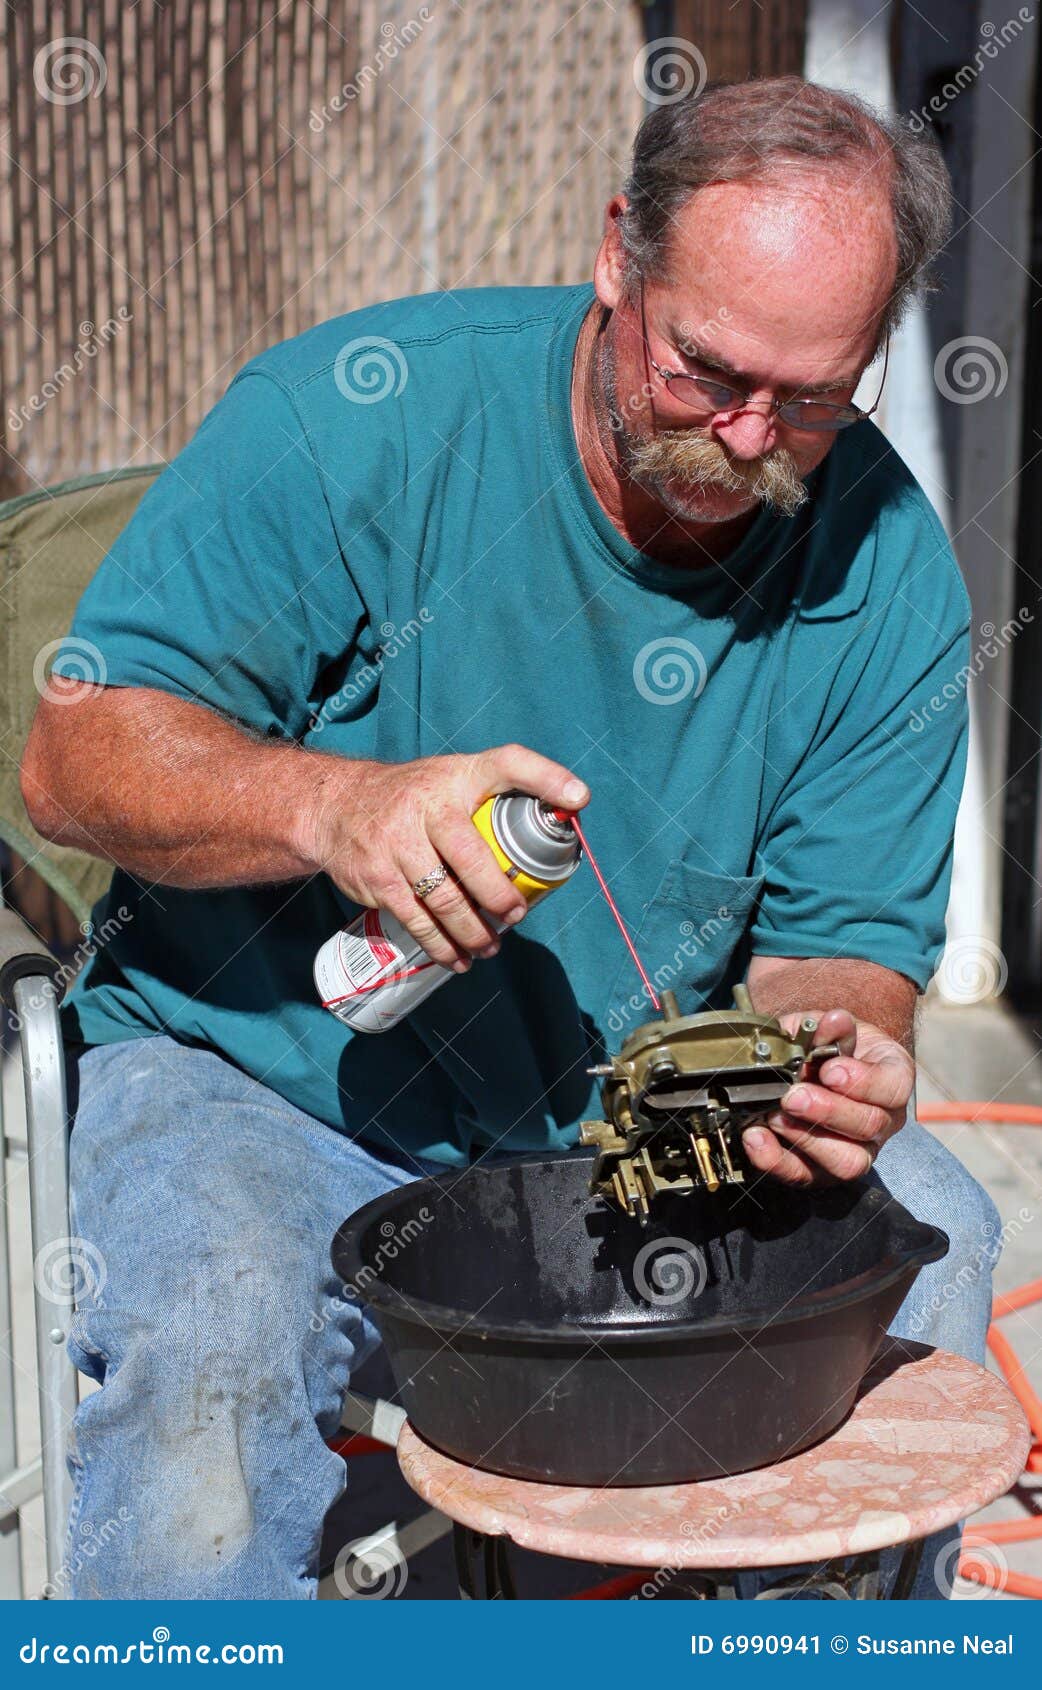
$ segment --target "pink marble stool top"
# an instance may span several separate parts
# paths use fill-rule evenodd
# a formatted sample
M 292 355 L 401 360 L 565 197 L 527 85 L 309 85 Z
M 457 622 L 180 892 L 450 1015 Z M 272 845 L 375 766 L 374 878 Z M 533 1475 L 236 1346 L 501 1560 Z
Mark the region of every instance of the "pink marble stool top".
M 678 1485 L 598 1489 L 522 1481 L 471 1468 L 427 1446 L 406 1422 L 397 1445 L 402 1474 L 420 1497 L 458 1522 L 487 1535 L 504 1535 L 520 1546 L 571 1559 L 637 1567 L 740 1568 L 816 1562 L 908 1541 L 954 1524 L 1005 1492 L 1021 1473 L 1031 1439 L 1026 1421 L 1010 1392 L 994 1374 L 953 1355 L 887 1339 L 848 1419 L 826 1440 L 773 1466 L 725 1478 Z

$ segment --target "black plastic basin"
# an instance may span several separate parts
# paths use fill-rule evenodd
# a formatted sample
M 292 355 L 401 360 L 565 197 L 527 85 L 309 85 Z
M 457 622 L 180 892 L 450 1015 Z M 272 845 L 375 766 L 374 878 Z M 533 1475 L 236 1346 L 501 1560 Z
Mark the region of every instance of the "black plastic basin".
M 632 1485 L 692 1481 L 773 1463 L 828 1435 L 845 1417 L 889 1324 L 923 1264 L 944 1256 L 949 1242 L 941 1231 L 918 1222 L 877 1182 L 861 1181 L 807 1194 L 761 1179 L 752 1194 L 733 1189 L 661 1202 L 646 1230 L 587 1193 L 591 1156 L 583 1153 L 547 1159 L 525 1158 L 419 1181 L 371 1202 L 344 1223 L 333 1244 L 332 1263 L 350 1292 L 369 1307 L 384 1339 L 403 1404 L 416 1431 L 434 1446 L 468 1464 L 517 1477 L 585 1485 Z

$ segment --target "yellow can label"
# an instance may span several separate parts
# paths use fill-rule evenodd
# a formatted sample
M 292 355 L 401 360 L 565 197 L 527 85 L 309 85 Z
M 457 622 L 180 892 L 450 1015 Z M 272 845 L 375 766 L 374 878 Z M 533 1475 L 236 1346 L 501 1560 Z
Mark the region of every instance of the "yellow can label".
M 537 879 L 516 866 L 503 850 L 496 838 L 492 823 L 492 810 L 496 801 L 494 797 L 485 801 L 472 818 L 475 826 L 491 848 L 499 865 L 511 880 L 530 907 L 562 882 L 557 881 L 551 882 Z

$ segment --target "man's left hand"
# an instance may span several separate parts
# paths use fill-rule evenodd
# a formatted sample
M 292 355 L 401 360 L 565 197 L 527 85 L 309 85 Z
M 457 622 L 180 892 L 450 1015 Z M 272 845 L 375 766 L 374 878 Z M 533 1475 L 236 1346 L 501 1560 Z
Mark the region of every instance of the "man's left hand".
M 787 1032 L 794 1035 L 805 1016 L 812 1015 L 819 1021 L 812 1045 L 838 1044 L 841 1054 L 809 1068 L 783 1097 L 782 1108 L 742 1135 L 747 1156 L 755 1167 L 789 1184 L 806 1186 L 856 1178 L 868 1172 L 884 1143 L 904 1124 L 906 1108 L 914 1087 L 915 1065 L 907 1050 L 883 1031 L 843 1010 L 782 1013 L 778 1019 Z

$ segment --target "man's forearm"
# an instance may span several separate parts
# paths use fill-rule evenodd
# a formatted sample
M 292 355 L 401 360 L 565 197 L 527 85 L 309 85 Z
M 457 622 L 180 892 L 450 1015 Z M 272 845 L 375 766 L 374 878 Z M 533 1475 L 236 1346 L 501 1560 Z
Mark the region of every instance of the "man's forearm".
M 285 881 L 323 871 L 348 898 L 365 907 L 388 909 L 436 964 L 466 969 L 475 955 L 494 955 L 501 929 L 523 919 L 528 907 L 472 821 L 481 803 L 490 795 L 519 789 L 555 808 L 579 809 L 589 801 L 589 789 L 570 770 L 528 747 L 512 743 L 467 753 L 445 753 L 399 762 L 347 758 L 254 737 L 209 709 L 150 688 L 93 688 L 52 676 L 22 760 L 22 786 L 31 819 L 44 836 L 114 862 L 144 880 L 188 888 L 218 888 Z M 439 864 L 448 871 L 428 897 L 419 898 L 414 887 Z
M 31 820 L 46 837 L 111 861 L 145 880 L 183 887 L 218 887 L 290 880 L 315 871 L 307 846 L 306 816 L 331 766 L 341 760 L 254 738 L 209 709 L 152 689 L 80 689 L 59 680 L 69 701 L 42 701 L 22 765 L 23 792 Z
M 753 957 L 747 982 L 755 1008 L 761 1013 L 776 1015 L 791 1011 L 846 1009 L 858 1019 L 881 1029 L 911 1053 L 914 1047 L 915 1017 L 918 993 L 914 983 L 896 972 L 870 962 L 846 958 L 793 958 Z

